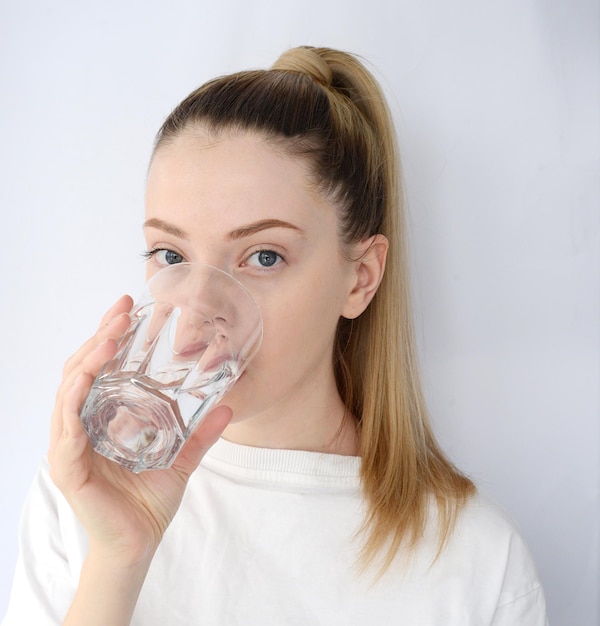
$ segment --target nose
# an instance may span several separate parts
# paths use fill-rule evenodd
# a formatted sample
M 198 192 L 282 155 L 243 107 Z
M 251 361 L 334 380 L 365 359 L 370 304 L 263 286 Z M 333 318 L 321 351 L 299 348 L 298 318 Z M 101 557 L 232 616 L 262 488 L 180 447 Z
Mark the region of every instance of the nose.
M 183 263 L 169 266 L 160 271 L 153 276 L 148 284 L 150 302 L 160 302 L 175 308 L 187 309 L 194 312 L 194 325 L 201 317 L 203 322 L 213 323 L 217 320 L 222 324 L 235 324 L 235 309 L 240 296 L 235 292 L 241 288 L 232 276 L 214 267 L 196 263 Z
M 176 356 L 187 360 L 198 359 L 215 339 L 217 335 L 217 329 L 212 319 L 203 312 L 199 312 L 189 307 L 176 308 L 170 320 L 169 341 L 172 353 Z
M 235 279 L 222 271 L 205 266 L 197 265 L 190 265 L 190 269 L 181 286 L 182 300 L 193 313 L 192 318 L 198 323 L 215 325 L 219 327 L 226 327 L 235 324 L 235 311 L 236 303 L 239 298 L 235 292 L 239 288 L 236 284 Z
M 168 267 L 154 275 L 150 282 L 150 300 L 155 303 L 154 310 L 159 310 L 161 305 L 168 307 L 170 320 L 167 325 L 172 328 L 168 333 L 172 353 L 179 355 L 190 352 L 198 353 L 214 340 L 227 340 L 243 344 L 248 338 L 257 324 L 260 326 L 260 315 L 256 306 L 247 292 L 233 276 L 219 269 L 197 263 L 182 263 Z

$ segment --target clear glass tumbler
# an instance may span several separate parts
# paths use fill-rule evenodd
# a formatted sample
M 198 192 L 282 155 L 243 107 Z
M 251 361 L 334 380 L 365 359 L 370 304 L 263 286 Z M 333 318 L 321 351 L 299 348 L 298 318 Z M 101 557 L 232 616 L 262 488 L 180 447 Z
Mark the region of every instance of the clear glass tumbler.
M 258 349 L 262 338 L 262 322 L 258 307 L 244 287 L 228 273 L 207 265 L 183 263 L 164 267 L 149 280 L 142 296 L 132 308 L 130 327 L 121 338 L 116 356 L 107 363 L 94 382 L 81 411 L 81 420 L 95 450 L 134 472 L 170 467 L 186 440 L 205 415 L 230 389 Z

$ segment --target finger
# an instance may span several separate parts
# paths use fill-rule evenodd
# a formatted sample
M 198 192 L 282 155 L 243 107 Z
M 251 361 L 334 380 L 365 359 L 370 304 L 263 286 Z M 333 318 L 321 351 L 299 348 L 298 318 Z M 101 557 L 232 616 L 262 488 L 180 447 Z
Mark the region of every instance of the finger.
M 188 439 L 173 464 L 173 469 L 188 476 L 196 469 L 204 455 L 208 450 L 219 438 L 224 430 L 230 422 L 232 418 L 232 412 L 230 408 L 226 406 L 219 406 L 209 412 L 200 424 Z
M 75 373 L 62 383 L 59 389 L 55 406 L 52 417 L 50 433 L 50 445 L 48 455 L 50 460 L 53 457 L 56 444 L 62 435 L 65 428 L 64 417 L 64 412 L 66 408 L 65 400 L 67 395 L 72 392 L 73 387 L 77 384 L 77 388 L 83 383 L 79 380 L 82 374 L 86 376 L 81 380 L 88 381 L 88 386 L 83 397 L 82 402 L 88 394 L 93 381 L 107 361 L 115 356 L 118 346 L 117 342 L 111 338 L 107 338 L 93 349 L 83 358 L 77 373 Z
M 78 373 L 77 368 L 85 356 L 99 344 L 109 338 L 117 340 L 123 335 L 129 326 L 131 321 L 129 314 L 126 312 L 121 312 L 113 317 L 105 324 L 99 327 L 98 331 L 75 352 L 67 361 L 63 369 L 63 379 L 67 380 L 75 372 L 75 377 Z
M 118 338 L 124 333 L 130 321 L 128 314 L 132 308 L 133 302 L 130 296 L 125 295 L 118 299 L 104 315 L 95 334 L 75 353 L 67 360 L 63 369 L 63 380 L 75 370 L 83 355 L 93 348 L 99 343 L 108 337 Z
M 133 299 L 128 295 L 123 295 L 118 299 L 104 315 L 99 325 L 99 329 L 107 324 L 115 317 L 121 314 L 126 312 L 130 312 L 133 305 Z
M 118 339 L 125 333 L 131 321 L 128 313 L 132 305 L 132 300 L 130 296 L 125 295 L 120 298 L 107 312 L 104 316 L 97 332 L 67 360 L 63 368 L 63 373 L 62 377 L 63 383 L 58 389 L 55 404 L 60 406 L 63 389 L 66 385 L 68 388 L 79 373 L 79 366 L 82 361 L 90 351 L 94 350 L 97 346 L 108 338 Z
M 80 374 L 65 394 L 62 416 L 62 430 L 55 444 L 54 453 L 49 457 L 51 478 L 65 495 L 81 486 L 89 472 L 89 458 L 87 454 L 90 444 L 86 433 L 79 418 L 79 409 L 86 397 L 93 379 L 87 374 Z

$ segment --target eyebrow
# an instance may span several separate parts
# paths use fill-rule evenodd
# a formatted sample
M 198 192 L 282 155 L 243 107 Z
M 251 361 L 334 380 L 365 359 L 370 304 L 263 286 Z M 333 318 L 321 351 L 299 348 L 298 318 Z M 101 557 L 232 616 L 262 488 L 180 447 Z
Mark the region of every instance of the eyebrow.
M 158 229 L 182 239 L 187 239 L 188 237 L 187 233 L 181 229 L 169 223 L 157 218 L 151 218 L 144 222 L 143 228 L 154 228 Z
M 285 228 L 301 232 L 300 228 L 288 222 L 272 218 L 257 221 L 253 223 L 243 226 L 228 233 L 227 240 L 237 240 L 271 228 Z M 183 230 L 176 226 L 157 218 L 151 218 L 144 222 L 144 228 L 155 228 L 182 239 L 188 239 L 188 234 Z
M 266 219 L 255 222 L 232 231 L 227 235 L 227 239 L 231 240 L 235 240 L 243 238 L 264 230 L 274 228 L 285 228 L 301 232 L 300 228 L 291 223 L 276 219 Z

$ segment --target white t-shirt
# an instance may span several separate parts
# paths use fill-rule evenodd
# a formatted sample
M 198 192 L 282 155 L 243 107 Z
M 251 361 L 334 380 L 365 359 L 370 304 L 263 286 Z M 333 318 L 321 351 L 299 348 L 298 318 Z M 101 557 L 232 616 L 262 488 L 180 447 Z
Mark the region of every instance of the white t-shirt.
M 437 538 L 431 526 L 410 558 L 401 552 L 383 578 L 373 583 L 373 573 L 360 576 L 355 565 L 361 539 L 354 536 L 365 514 L 359 479 L 360 458 L 308 452 L 252 448 L 218 440 L 190 480 L 182 505 L 159 547 L 142 590 L 132 622 L 135 626 L 270 626 L 305 625 L 500 626 L 543 626 L 547 623 L 543 591 L 526 546 L 505 516 L 480 496 L 473 498 L 459 517 L 454 534 L 437 561 Z M 32 488 L 22 517 L 20 553 L 9 608 L 3 626 L 59 625 L 72 600 L 86 552 L 86 535 L 59 491 L 53 485 L 44 464 Z

